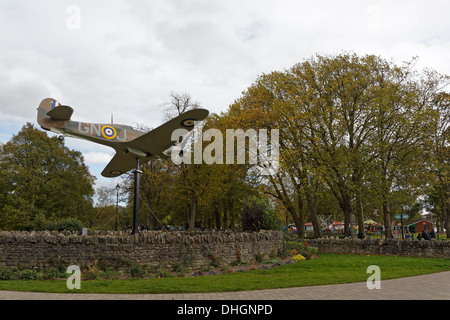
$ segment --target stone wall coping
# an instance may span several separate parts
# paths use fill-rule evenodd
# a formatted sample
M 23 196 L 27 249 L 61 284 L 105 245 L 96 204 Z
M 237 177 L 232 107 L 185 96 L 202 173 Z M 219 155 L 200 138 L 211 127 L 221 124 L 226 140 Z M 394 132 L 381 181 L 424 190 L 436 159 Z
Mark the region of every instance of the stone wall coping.
M 0 231 L 0 243 L 59 243 L 63 244 L 74 243 L 83 243 L 87 244 L 98 243 L 175 243 L 220 243 L 258 241 L 269 240 L 281 240 L 284 234 L 280 231 L 267 231 L 263 230 L 258 232 L 220 231 L 161 231 L 145 231 L 134 235 L 123 232 L 109 232 L 93 233 L 86 235 L 81 235 L 76 232 L 65 231 L 61 232 L 53 231 Z
M 306 242 L 310 244 L 330 244 L 341 245 L 352 244 L 359 245 L 357 244 L 380 245 L 405 245 L 405 244 L 421 246 L 439 246 L 450 247 L 450 241 L 444 240 L 427 240 L 397 239 L 391 238 L 387 239 L 373 238 L 357 239 L 359 238 L 346 238 L 342 239 L 328 238 L 319 238 L 315 239 L 305 239 L 300 241 Z
M 300 240 L 306 242 L 313 247 L 318 247 L 319 253 L 337 253 L 360 254 L 375 254 L 423 257 L 437 257 L 450 258 L 450 241 L 440 240 L 432 240 L 392 239 L 368 238 L 364 239 L 350 238 L 339 239 L 331 238 L 318 238 L 320 239 Z

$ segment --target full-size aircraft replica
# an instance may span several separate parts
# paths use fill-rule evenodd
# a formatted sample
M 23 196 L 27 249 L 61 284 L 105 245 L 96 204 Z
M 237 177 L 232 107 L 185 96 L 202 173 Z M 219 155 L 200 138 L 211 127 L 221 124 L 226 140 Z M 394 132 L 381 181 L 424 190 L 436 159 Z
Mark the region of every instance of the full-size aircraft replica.
M 153 157 L 170 157 L 174 148 L 181 152 L 186 138 L 180 143 L 172 140 L 172 133 L 177 129 L 185 129 L 189 131 L 193 129 L 196 121 L 200 121 L 206 118 L 210 112 L 204 109 L 196 109 L 188 111 L 148 132 L 137 131 L 130 126 L 117 124 L 104 124 L 77 122 L 70 120 L 73 113 L 73 108 L 60 104 L 56 99 L 46 98 L 39 104 L 37 118 L 38 123 L 42 128 L 59 134 L 63 137 L 67 136 L 79 138 L 108 146 L 114 148 L 116 153 L 102 172 L 103 177 L 116 177 L 134 168 L 134 201 L 132 234 L 138 233 L 139 209 L 139 177 L 141 172 L 139 169 L 140 161 L 147 162 Z
M 173 131 L 180 128 L 192 130 L 196 121 L 200 121 L 206 118 L 209 114 L 208 110 L 202 109 L 196 109 L 188 111 L 152 130 L 148 132 L 144 132 L 133 129 L 131 126 L 116 124 L 103 124 L 78 122 L 70 120 L 74 110 L 70 106 L 62 105 L 56 100 L 51 98 L 46 98 L 40 104 L 38 108 L 37 119 L 38 123 L 43 129 L 57 133 L 66 136 L 79 138 L 111 147 L 117 152 L 102 172 L 102 176 L 107 177 L 116 177 L 131 170 L 132 169 L 139 166 L 139 161 L 145 162 L 149 161 L 152 157 L 160 156 L 171 157 L 172 148 L 178 143 L 170 138 Z

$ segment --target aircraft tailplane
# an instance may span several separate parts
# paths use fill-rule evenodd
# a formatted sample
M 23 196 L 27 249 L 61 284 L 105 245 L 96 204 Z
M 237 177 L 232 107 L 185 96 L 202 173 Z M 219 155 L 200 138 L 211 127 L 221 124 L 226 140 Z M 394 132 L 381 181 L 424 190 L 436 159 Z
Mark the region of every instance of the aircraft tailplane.
M 70 120 L 73 110 L 71 107 L 62 105 L 55 99 L 51 98 L 45 98 L 40 104 L 38 108 L 37 119 L 38 123 L 43 129 L 48 130 L 55 128 L 61 129 L 65 126 L 67 121 Z

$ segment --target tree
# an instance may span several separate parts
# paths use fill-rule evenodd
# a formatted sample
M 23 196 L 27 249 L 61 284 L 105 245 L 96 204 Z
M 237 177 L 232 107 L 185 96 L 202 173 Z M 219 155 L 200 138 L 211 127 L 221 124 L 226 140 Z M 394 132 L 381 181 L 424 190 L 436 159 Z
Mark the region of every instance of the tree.
M 176 169 L 170 159 L 159 158 L 155 158 L 140 167 L 143 172 L 141 182 L 141 193 L 145 204 L 145 208 L 147 212 L 147 225 L 150 230 L 154 230 L 163 227 L 162 219 L 170 215 L 170 211 L 171 205 L 169 200 L 172 199 L 173 194 L 174 170 Z
M 173 91 L 170 93 L 170 97 L 169 101 L 164 103 L 163 105 L 165 108 L 165 116 L 166 122 L 174 118 L 187 111 L 201 107 L 199 103 L 194 101 L 189 93 L 184 93 L 180 94 Z
M 314 161 L 322 178 L 326 183 L 338 202 L 344 214 L 344 233 L 348 236 L 353 235 L 352 218 L 354 211 L 353 201 L 361 185 L 369 163 L 373 160 L 373 156 L 369 153 L 368 140 L 373 130 L 374 109 L 372 103 L 372 99 L 376 94 L 375 78 L 378 71 L 385 66 L 385 62 L 374 56 L 366 56 L 360 57 L 354 54 L 343 54 L 333 57 L 319 56 L 294 66 L 291 70 L 291 77 L 295 93 L 294 100 L 303 115 L 304 124 L 299 134 L 309 141 L 309 155 Z
M 181 163 L 179 166 L 180 171 L 177 187 L 180 196 L 184 201 L 186 205 L 186 210 L 188 218 L 188 227 L 190 231 L 193 231 L 195 227 L 195 222 L 197 211 L 199 192 L 201 193 L 198 180 L 200 168 L 198 164 L 187 164 Z M 166 115 L 167 121 L 185 112 L 199 107 L 199 103 L 193 103 L 190 95 L 186 93 L 182 94 L 171 92 L 171 100 L 165 104 L 166 108 Z M 200 134 L 194 134 L 193 136 L 198 138 Z
M 84 222 L 88 220 L 92 210 L 92 202 L 94 177 L 90 173 L 80 152 L 68 149 L 57 137 L 49 138 L 45 133 L 34 128 L 31 123 L 26 123 L 18 134 L 13 136 L 11 140 L 0 147 L 0 228 L 26 230 L 32 228 L 33 222 L 38 215 L 47 220 L 56 220 L 66 218 L 76 218 Z
M 447 237 L 450 237 L 450 145 L 450 94 L 443 92 L 435 93 L 430 105 L 437 114 L 435 121 L 430 128 L 432 141 L 430 144 L 430 158 L 434 160 L 429 164 L 434 178 L 434 182 L 428 195 L 429 204 L 432 204 L 432 209 L 437 216 L 438 220 L 442 221 L 447 233 Z M 435 73 L 430 73 L 428 84 L 433 84 L 433 87 L 440 89 L 444 83 L 448 83 L 450 77 L 443 77 Z M 436 92 L 436 89 L 431 92 Z
M 233 228 L 239 220 L 242 205 L 241 200 L 249 194 L 256 194 L 256 190 L 248 183 L 249 179 L 248 168 L 244 165 L 228 165 L 213 163 L 192 163 L 192 151 L 203 153 L 209 144 L 203 141 L 203 133 L 210 128 L 222 130 L 222 135 L 228 127 L 228 118 L 211 113 L 208 118 L 198 127 L 191 134 L 192 139 L 187 142 L 183 151 L 183 157 L 191 159 L 191 163 L 183 162 L 176 164 L 170 159 L 156 158 L 141 166 L 142 173 L 141 184 L 141 210 L 148 210 L 147 222 L 150 229 L 158 227 L 162 224 L 181 225 L 187 225 L 189 230 L 200 227 L 223 229 Z M 177 94 L 172 92 L 170 101 L 164 104 L 167 117 L 175 116 L 192 108 L 198 107 L 198 103 L 194 103 L 188 94 Z M 128 185 L 132 183 L 131 179 L 126 181 Z M 214 153 L 219 150 L 209 150 Z
M 264 75 L 258 78 L 257 81 L 244 92 L 242 97 L 237 100 L 231 105 L 227 114 L 222 116 L 228 118 L 228 125 L 231 127 L 247 129 L 271 129 L 280 127 L 280 104 L 284 101 L 282 95 L 284 88 L 281 83 L 286 75 L 278 72 L 275 72 L 268 75 Z M 286 135 L 286 131 L 283 127 L 280 134 L 281 146 L 282 144 L 280 167 L 278 171 L 263 178 L 259 177 L 260 190 L 264 193 L 269 194 L 276 198 L 283 204 L 285 208 L 291 215 L 299 231 L 299 235 L 303 236 L 305 219 L 303 194 L 301 189 L 301 185 L 294 175 L 295 170 L 291 165 L 287 163 L 289 149 L 284 146 L 289 143 Z M 288 120 L 291 121 L 292 117 Z
M 242 124 L 248 128 L 280 128 L 280 172 L 267 178 L 273 190 L 266 190 L 280 200 L 291 214 L 299 230 L 303 229 L 301 225 L 305 219 L 304 208 L 308 208 L 315 230 L 320 228 L 317 217 L 317 208 L 324 192 L 333 194 L 344 214 L 344 231 L 347 236 L 353 236 L 353 215 L 357 217 L 359 228 L 363 230 L 363 213 L 368 200 L 373 208 L 382 207 L 385 227 L 388 237 L 392 237 L 391 218 L 391 203 L 394 194 L 424 195 L 425 185 L 431 181 L 426 172 L 432 161 L 426 145 L 431 144 L 429 129 L 434 126 L 436 115 L 430 106 L 433 99 L 442 89 L 432 77 L 411 72 L 414 60 L 401 67 L 373 55 L 359 56 L 345 53 L 336 56 L 317 55 L 282 72 L 274 72 L 260 76 L 230 108 L 229 113 L 235 115 L 235 123 Z M 446 163 L 442 159 L 436 162 L 440 164 Z M 408 199 L 411 204 L 416 199 Z M 448 199 L 446 191 L 443 198 Z
M 253 196 L 258 193 L 254 179 L 255 175 L 252 173 L 248 164 L 224 164 L 220 162 L 203 165 L 202 170 L 206 173 L 202 176 L 206 179 L 203 183 L 204 190 L 200 199 L 200 203 L 207 213 L 213 216 L 214 223 L 212 224 L 218 229 L 234 229 L 236 225 L 241 222 L 242 200 L 248 196 Z M 226 129 L 235 128 L 233 121 L 233 117 L 228 114 L 219 115 L 213 114 L 206 119 L 204 128 L 206 134 L 209 129 L 219 130 L 221 136 L 226 138 Z M 211 151 L 214 155 L 218 154 L 226 155 L 226 143 L 222 138 L 221 152 L 218 150 Z M 204 147 L 205 154 L 210 144 Z M 218 137 L 211 137 L 214 143 Z
M 412 195 L 416 198 L 423 193 L 424 187 L 423 182 L 428 182 L 430 178 L 422 174 L 427 172 L 427 146 L 430 142 L 429 129 L 433 122 L 434 114 L 427 103 L 430 87 L 419 89 L 419 83 L 411 69 L 411 62 L 402 67 L 388 66 L 378 71 L 376 80 L 377 90 L 373 98 L 373 104 L 375 112 L 374 129 L 370 144 L 373 154 L 372 169 L 375 178 L 372 182 L 372 186 L 381 196 L 385 230 L 387 237 L 392 237 L 391 216 L 391 204 L 393 200 L 393 195 L 401 193 Z M 414 198 L 409 202 L 415 202 Z
M 130 223 L 128 220 L 131 215 L 127 215 L 126 208 L 125 208 L 119 204 L 127 200 L 126 187 L 120 186 L 118 190 L 115 186 L 101 186 L 96 189 L 96 201 L 94 211 L 89 220 L 87 227 L 100 230 L 104 229 L 115 230 L 117 220 L 117 230 L 121 230 L 122 228 Z

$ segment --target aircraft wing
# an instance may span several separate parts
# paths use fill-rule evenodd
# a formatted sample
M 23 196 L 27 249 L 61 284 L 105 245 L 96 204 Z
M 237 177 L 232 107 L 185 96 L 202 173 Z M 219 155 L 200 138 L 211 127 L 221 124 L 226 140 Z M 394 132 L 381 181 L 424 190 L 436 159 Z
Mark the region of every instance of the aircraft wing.
M 195 109 L 186 112 L 141 136 L 131 141 L 123 143 L 121 146 L 123 147 L 125 152 L 118 151 L 102 172 L 102 176 L 107 177 L 116 177 L 136 167 L 136 155 L 145 160 L 145 158 L 154 155 L 161 155 L 166 150 L 175 144 L 176 142 L 171 140 L 172 134 L 176 129 L 183 128 L 189 130 L 193 130 L 195 121 L 201 121 L 206 118 L 209 113 L 206 109 Z
M 143 135 L 129 142 L 128 145 L 131 147 L 153 155 L 159 155 L 176 143 L 171 140 L 172 134 L 176 129 L 184 128 L 191 131 L 194 127 L 194 122 L 204 120 L 208 115 L 208 110 L 202 109 L 195 109 L 186 112 Z
M 136 167 L 136 159 L 125 154 L 117 152 L 102 172 L 102 176 L 108 178 L 112 178 L 120 176 L 123 173 L 127 172 Z

